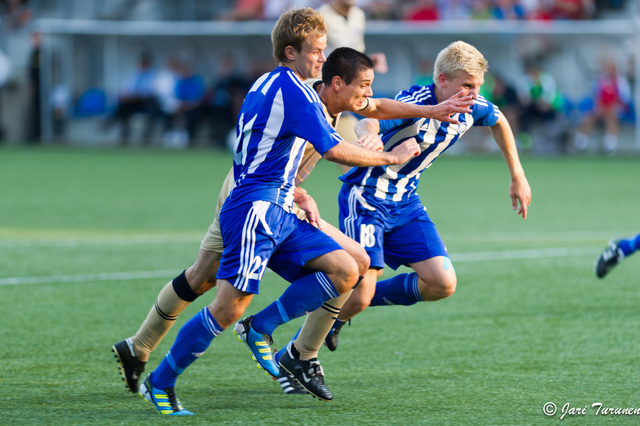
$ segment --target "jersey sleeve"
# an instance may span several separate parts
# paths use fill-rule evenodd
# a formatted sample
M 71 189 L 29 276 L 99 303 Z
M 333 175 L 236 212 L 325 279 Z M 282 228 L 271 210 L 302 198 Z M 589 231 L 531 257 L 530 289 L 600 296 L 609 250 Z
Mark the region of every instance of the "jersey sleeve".
M 324 155 L 327 151 L 343 141 L 343 138 L 331 127 L 326 118 L 319 102 L 307 102 L 299 105 L 296 114 L 296 118 L 291 124 L 293 125 L 292 130 L 293 134 L 308 141 L 320 155 Z M 301 109 L 300 105 L 305 105 Z
M 498 107 L 481 96 L 480 95 L 472 107 L 472 114 L 474 122 L 473 126 L 494 126 L 501 114 L 501 113 Z
M 395 100 L 410 104 L 417 104 L 424 105 L 429 95 L 429 86 L 412 85 L 409 89 L 402 90 L 396 95 Z M 381 120 L 379 121 L 380 127 L 380 133 L 382 134 L 392 129 L 409 126 L 420 119 L 418 118 L 411 118 L 407 119 Z
M 387 132 L 396 128 L 406 127 L 418 120 L 411 117 L 411 119 L 405 119 L 383 120 L 379 120 L 380 130 L 380 134 L 383 134 Z

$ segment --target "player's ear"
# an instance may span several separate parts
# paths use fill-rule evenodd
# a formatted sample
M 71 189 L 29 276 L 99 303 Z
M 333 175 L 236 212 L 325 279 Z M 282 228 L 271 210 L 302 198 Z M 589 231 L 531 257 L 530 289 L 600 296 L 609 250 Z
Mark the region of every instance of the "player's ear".
M 438 86 L 442 87 L 446 87 L 448 80 L 446 76 L 442 73 L 438 75 Z
M 341 77 L 339 76 L 334 76 L 332 80 L 332 85 L 335 90 L 339 90 L 343 83 L 343 81 Z
M 285 55 L 290 61 L 294 61 L 295 60 L 297 51 L 296 50 L 293 46 L 289 45 L 287 46 L 286 46 L 284 51 Z

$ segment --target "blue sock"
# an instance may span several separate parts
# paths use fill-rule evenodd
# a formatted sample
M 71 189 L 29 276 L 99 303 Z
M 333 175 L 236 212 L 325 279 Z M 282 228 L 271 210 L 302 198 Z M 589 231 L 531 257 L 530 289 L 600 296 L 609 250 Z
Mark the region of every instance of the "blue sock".
M 250 326 L 258 333 L 263 334 L 272 335 L 275 330 L 278 326 L 315 310 L 322 306 L 324 302 L 339 296 L 339 294 L 325 273 L 321 272 L 306 275 L 291 283 L 281 296 L 274 302 L 255 315 L 254 315 Z
M 624 253 L 625 257 L 633 253 L 640 248 L 640 233 L 634 237 L 620 241 L 619 246 L 623 253 Z
M 152 385 L 159 389 L 165 389 L 174 387 L 178 376 L 201 355 L 206 351 L 212 340 L 224 330 L 215 320 L 209 311 L 206 307 L 198 313 L 182 326 L 171 349 L 165 356 L 157 368 L 152 372 L 151 381 Z
M 396 276 L 376 283 L 376 290 L 370 306 L 393 305 L 412 305 L 423 300 L 418 287 L 418 275 L 415 273 L 407 273 L 396 275 Z

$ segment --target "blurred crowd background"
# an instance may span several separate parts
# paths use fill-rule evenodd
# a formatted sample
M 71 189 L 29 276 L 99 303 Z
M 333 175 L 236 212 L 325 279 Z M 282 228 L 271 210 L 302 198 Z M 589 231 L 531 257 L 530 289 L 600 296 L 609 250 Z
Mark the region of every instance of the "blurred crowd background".
M 183 148 L 207 147 L 224 149 L 232 141 L 236 115 L 253 79 L 274 67 L 269 36 L 273 23 L 283 10 L 292 7 L 343 7 L 362 11 L 366 20 L 361 51 L 382 53 L 386 63 L 375 75 L 374 96 L 392 96 L 413 84 L 431 84 L 434 56 L 450 42 L 461 39 L 477 46 L 491 63 L 482 94 L 500 107 L 512 125 L 520 150 L 543 154 L 577 154 L 585 152 L 612 155 L 638 154 L 640 143 L 635 127 L 636 79 L 640 34 L 638 0 L 173 0 L 0 0 L 0 143 Z M 460 149 L 482 151 L 494 149 L 486 133 L 479 131 Z

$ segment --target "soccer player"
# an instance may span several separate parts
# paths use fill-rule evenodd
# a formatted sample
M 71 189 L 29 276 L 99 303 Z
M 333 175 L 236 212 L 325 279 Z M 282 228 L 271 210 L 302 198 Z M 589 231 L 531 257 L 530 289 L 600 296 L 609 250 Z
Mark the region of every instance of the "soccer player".
M 136 334 L 115 344 L 112 349 L 120 366 L 122 378 L 130 391 L 137 394 L 139 387 L 138 382 L 150 354 L 157 346 L 175 322 L 180 313 L 199 296 L 214 286 L 218 263 L 223 250 L 223 245 L 218 216 L 222 205 L 234 186 L 233 170 L 231 170 L 222 185 L 213 222 L 204 237 L 195 263 L 161 289 L 154 304 Z M 318 93 L 327 119 L 334 128 L 343 110 L 357 111 L 363 115 L 393 118 L 420 115 L 435 117 L 443 120 L 458 121 L 450 117 L 451 113 L 467 111 L 471 101 L 470 97 L 455 97 L 436 106 L 423 106 L 407 104 L 393 100 L 372 98 L 371 85 L 373 79 L 372 64 L 367 56 L 348 48 L 341 48 L 329 57 L 323 66 L 325 84 L 318 80 L 313 83 L 313 87 Z M 344 235 L 336 228 L 320 219 L 313 200 L 300 185 L 308 175 L 321 157 L 313 148 L 312 144 L 307 144 L 296 178 L 297 203 L 304 209 L 294 207 L 298 216 L 306 219 L 305 209 L 311 218 L 323 231 L 333 237 L 356 261 L 362 275 L 367 270 L 369 262 L 367 254 L 359 244 Z M 285 386 L 290 392 L 296 390 L 298 384 L 288 378 L 281 372 L 278 379 L 281 384 L 290 383 L 292 386 Z M 364 139 L 360 145 L 370 148 L 377 140 L 370 142 Z M 313 317 L 322 317 L 326 310 L 320 310 Z M 329 324 L 334 324 L 335 311 Z
M 603 278 L 608 274 L 610 270 L 640 248 L 640 234 L 624 239 L 615 239 L 610 241 L 606 249 L 598 257 L 595 264 L 595 273 L 598 278 Z
M 330 237 L 312 225 L 314 218 L 308 216 L 309 222 L 301 221 L 290 211 L 300 195 L 295 186 L 295 177 L 306 141 L 310 142 L 322 157 L 342 164 L 367 166 L 402 163 L 420 151 L 414 140 L 403 142 L 392 151 L 382 152 L 365 149 L 343 141 L 325 120 L 319 95 L 303 83 L 303 79 L 317 76 L 325 59 L 323 53 L 326 43 L 326 30 L 321 17 L 310 8 L 288 11 L 280 17 L 272 33 L 274 52 L 281 66 L 257 79 L 245 99 L 238 121 L 233 170 L 235 185 L 220 212 L 220 226 L 224 247 L 217 274 L 218 291 L 214 301 L 191 319 L 182 327 L 170 351 L 140 387 L 140 393 L 163 414 L 187 415 L 191 413 L 183 409 L 174 392 L 176 378 L 207 349 L 212 340 L 240 317 L 258 289 L 261 278 L 267 265 L 292 283 L 275 303 L 279 309 L 279 318 L 261 322 L 262 335 L 255 331 L 250 321 L 240 333 L 246 343 L 258 353 L 268 347 L 269 334 L 280 324 L 314 310 L 352 288 L 358 280 L 358 266 L 354 259 Z M 273 376 L 279 371 L 269 371 Z
M 439 300 L 453 295 L 457 282 L 456 275 L 445 246 L 416 191 L 421 174 L 444 151 L 455 143 L 471 126 L 488 126 L 506 161 L 511 177 L 509 190 L 513 208 L 524 220 L 531 197 L 531 191 L 519 159 L 513 135 L 508 123 L 497 107 L 478 94 L 488 67 L 487 61 L 476 48 L 462 41 L 456 41 L 438 53 L 434 68 L 434 84 L 427 86 L 413 86 L 397 95 L 395 99 L 414 104 L 434 105 L 459 91 L 472 96 L 476 100 L 469 113 L 456 115 L 460 124 L 444 123 L 435 119 L 418 118 L 392 121 L 362 120 L 355 126 L 358 136 L 381 133 L 387 151 L 408 138 L 417 138 L 422 154 L 400 165 L 365 167 L 354 168 L 340 178 L 344 182 L 339 195 L 340 227 L 344 233 L 360 242 L 371 258 L 370 269 L 344 305 L 332 330 L 324 341 L 330 350 L 336 350 L 340 329 L 345 322 L 369 306 L 392 305 L 412 305 L 418 302 Z M 376 283 L 378 272 L 386 264 L 394 269 L 406 264 L 414 270 Z

